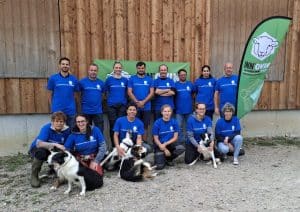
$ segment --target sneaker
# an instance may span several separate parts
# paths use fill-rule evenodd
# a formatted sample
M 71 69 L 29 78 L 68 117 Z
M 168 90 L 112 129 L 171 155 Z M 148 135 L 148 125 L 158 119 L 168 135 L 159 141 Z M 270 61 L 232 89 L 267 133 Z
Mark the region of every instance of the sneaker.
M 194 161 L 188 164 L 189 166 L 193 166 L 198 160 L 200 158 L 197 157 Z
M 233 163 L 233 165 L 239 165 L 239 162 L 237 158 L 234 158 Z
M 174 162 L 172 161 L 166 161 L 166 165 L 169 166 L 174 166 Z

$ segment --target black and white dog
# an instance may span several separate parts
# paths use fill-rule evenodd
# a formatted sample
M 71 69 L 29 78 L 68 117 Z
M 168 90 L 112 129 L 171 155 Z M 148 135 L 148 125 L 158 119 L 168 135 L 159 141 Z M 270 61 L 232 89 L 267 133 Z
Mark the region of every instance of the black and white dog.
M 67 180 L 68 184 L 68 189 L 63 193 L 69 194 L 72 188 L 72 183 L 74 183 L 81 186 L 81 190 L 80 195 L 85 195 L 86 190 L 93 190 L 99 188 L 103 185 L 103 177 L 93 170 L 81 165 L 71 153 L 67 151 L 52 151 L 47 160 L 48 164 L 53 165 L 60 182 L 61 181 Z M 50 188 L 52 189 L 56 189 L 55 185 Z M 59 181 L 57 185 L 59 185 Z
M 151 164 L 143 160 L 142 158 L 145 153 L 145 148 L 140 145 L 135 145 L 129 150 L 129 154 L 122 158 L 122 161 L 120 167 L 119 173 L 119 177 L 127 181 L 130 181 L 135 182 L 140 181 L 144 179 L 149 179 L 153 178 L 158 174 L 156 173 L 152 173 L 152 172 L 155 167 L 151 167 Z
M 212 159 L 214 169 L 215 168 L 217 168 L 217 161 L 215 157 L 214 150 L 214 149 L 211 151 L 208 150 L 208 148 L 210 145 L 212 141 L 211 142 L 210 137 L 208 133 L 205 133 L 201 135 L 201 139 L 199 143 L 200 147 L 200 151 L 203 156 L 203 159 L 206 160 Z M 218 161 L 219 163 L 219 160 Z

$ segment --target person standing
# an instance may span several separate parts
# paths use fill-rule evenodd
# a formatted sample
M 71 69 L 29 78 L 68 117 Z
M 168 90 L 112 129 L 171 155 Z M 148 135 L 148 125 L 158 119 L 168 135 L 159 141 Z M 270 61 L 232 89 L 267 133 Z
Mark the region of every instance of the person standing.
M 128 86 L 128 95 L 131 100 L 136 104 L 138 109 L 137 113 L 137 117 L 144 122 L 144 130 L 143 141 L 147 141 L 148 137 L 148 129 L 150 124 L 151 116 L 151 100 L 154 94 L 153 81 L 151 77 L 150 76 L 146 76 L 146 64 L 143 62 L 139 62 L 136 64 L 137 74 L 133 76 L 129 79 Z
M 91 64 L 87 72 L 88 76 L 84 78 L 79 81 L 79 85 L 81 93 L 81 110 L 83 114 L 87 117 L 90 124 L 93 124 L 100 129 L 103 134 L 104 127 L 103 120 L 102 99 L 102 95 L 104 91 L 104 82 L 98 78 L 97 77 L 98 72 L 98 68 L 97 64 Z
M 54 74 L 49 78 L 47 86 L 48 94 L 48 99 L 51 105 L 51 112 L 63 111 L 65 115 L 66 113 L 67 119 L 66 124 L 71 127 L 74 125 L 74 119 L 76 112 L 75 92 L 79 92 L 79 84 L 77 78 L 73 75 L 70 74 L 70 59 L 65 57 L 61 57 L 59 61 L 59 66 L 60 70 L 59 73 Z
M 172 109 L 173 111 L 174 107 L 175 85 L 173 80 L 167 77 L 168 69 L 167 65 L 163 64 L 159 66 L 159 76 L 158 78 L 154 80 L 154 89 L 155 97 L 154 101 L 155 119 L 156 120 L 161 117 L 161 107 L 166 104 L 168 104 Z
M 70 128 L 65 124 L 67 119 L 65 114 L 60 111 L 56 111 L 51 116 L 51 122 L 43 126 L 40 131 L 38 136 L 35 138 L 30 147 L 29 152 L 32 158 L 33 158 L 31 176 L 31 186 L 35 188 L 40 186 L 39 172 L 40 172 L 43 162 L 48 160 L 47 159 L 50 154 L 50 150 L 55 147 L 64 150 L 64 144 L 68 137 L 71 132 Z
M 128 78 L 122 77 L 121 73 L 122 71 L 122 64 L 119 62 L 115 62 L 113 66 L 113 70 L 114 72 L 113 76 L 108 77 L 105 82 L 105 91 L 107 96 L 108 116 L 110 128 L 110 136 L 112 147 L 114 147 L 114 143 L 113 140 L 114 134 L 113 129 L 115 122 L 119 117 L 124 116 L 126 115 L 127 95 Z
M 206 65 L 203 65 L 201 69 L 202 72 L 200 76 L 195 82 L 194 84 L 196 92 L 195 102 L 201 103 L 199 102 L 205 103 L 206 107 L 206 111 L 205 115 L 209 116 L 212 120 L 213 119 L 214 109 L 215 111 L 214 98 L 216 80 L 213 76 L 212 78 L 210 66 Z
M 179 143 L 184 144 L 186 139 L 185 132 L 186 132 L 185 128 L 189 117 L 192 113 L 193 107 L 193 97 L 194 87 L 191 81 L 186 80 L 187 75 L 187 71 L 184 69 L 180 69 L 177 73 L 179 77 L 179 81 L 175 82 L 175 102 L 176 114 L 175 112 L 176 119 L 179 125 L 179 140 L 178 138 Z
M 224 66 L 224 76 L 217 80 L 215 88 L 214 100 L 215 106 L 215 111 L 216 115 L 220 115 L 222 116 L 225 114 L 220 114 L 220 109 L 222 109 L 225 104 L 228 103 L 233 104 L 231 105 L 236 106 L 237 93 L 238 85 L 238 76 L 234 74 L 233 73 L 233 64 L 229 62 L 227 62 Z

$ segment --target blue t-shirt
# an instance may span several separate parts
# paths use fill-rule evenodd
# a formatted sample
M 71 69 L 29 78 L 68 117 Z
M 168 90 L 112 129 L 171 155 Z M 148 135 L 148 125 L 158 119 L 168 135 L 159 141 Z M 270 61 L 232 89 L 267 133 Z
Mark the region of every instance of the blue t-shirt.
M 237 87 L 238 81 L 238 77 L 237 75 L 233 75 L 229 77 L 226 77 L 224 76 L 217 80 L 215 90 L 220 92 L 219 93 L 220 103 L 219 107 L 221 111 L 222 109 L 225 104 L 226 103 L 230 103 L 234 106 L 236 106 L 236 99 L 237 91 L 238 85 Z
M 64 145 L 67 150 L 73 151 L 79 154 L 80 155 L 84 155 L 97 154 L 99 149 L 99 146 L 105 142 L 103 135 L 100 130 L 100 129 L 94 126 L 92 129 L 91 135 L 88 140 L 87 138 L 86 140 L 86 134 L 84 133 L 85 134 L 78 132 L 72 132 L 71 134 Z
M 209 110 L 214 110 L 214 95 L 215 89 L 216 79 L 212 77 L 208 78 L 205 78 L 201 77 L 197 79 L 194 84 L 196 91 L 196 96 L 195 98 L 196 102 L 203 103 L 206 105 L 206 109 Z
M 45 124 L 41 129 L 38 136 L 34 139 L 30 147 L 30 151 L 35 147 L 36 147 L 38 140 L 51 143 L 56 143 L 64 145 L 64 144 L 71 132 L 70 128 L 67 126 L 65 126 L 61 132 L 58 132 L 54 130 L 51 123 L 47 123 L 49 124 Z
M 182 82 L 178 81 L 175 84 L 176 95 L 175 96 L 175 102 L 176 114 L 191 114 L 193 110 L 193 102 L 192 95 L 194 91 L 194 87 L 192 83 L 189 81 Z
M 158 136 L 159 139 L 161 143 L 164 143 L 168 141 L 174 137 L 174 133 L 177 132 L 177 133 L 179 132 L 179 128 L 178 124 L 176 120 L 172 118 L 168 121 L 164 121 L 163 118 L 159 118 L 154 122 L 152 130 L 152 134 Z
M 58 73 L 51 76 L 50 77 L 48 81 L 47 88 L 48 90 L 52 91 L 52 95 L 51 110 L 52 114 L 54 112 L 61 111 L 65 113 L 67 115 L 75 115 L 76 111 L 76 107 L 74 93 L 79 91 L 79 85 L 78 81 L 75 76 L 74 76 L 70 74 L 65 77 L 64 77 L 59 73 Z
M 207 133 L 207 129 L 208 127 L 212 127 L 212 122 L 210 118 L 211 117 L 206 116 L 201 120 L 199 120 L 193 115 L 189 117 L 187 123 L 187 132 L 193 132 L 194 137 L 198 144 L 200 144 L 199 143 L 201 139 L 201 135 L 205 133 Z M 187 138 L 187 143 L 191 143 L 192 142 L 188 139 Z
M 100 114 L 103 112 L 102 109 L 102 94 L 104 91 L 104 82 L 101 80 L 97 78 L 96 80 L 92 80 L 87 77 L 85 77 L 79 81 L 79 85 L 81 93 L 81 107 L 82 113 L 87 114 Z
M 173 110 L 174 108 L 174 96 L 162 96 L 156 95 L 155 98 L 154 103 L 155 101 L 155 109 L 156 111 L 160 111 L 162 106 L 166 104 L 170 105 Z M 158 78 L 154 80 L 154 88 L 157 89 L 175 89 L 174 81 L 172 79 L 168 78 Z
M 131 132 L 132 139 L 135 144 L 138 135 L 143 135 L 144 133 L 144 126 L 143 122 L 139 119 L 137 118 L 133 121 L 132 122 L 127 119 L 127 116 L 124 116 L 117 119 L 114 125 L 113 131 L 119 133 L 119 142 L 121 142 L 126 136 L 127 131 Z
M 152 78 L 148 76 L 142 77 L 140 77 L 136 75 L 133 75 L 129 80 L 128 84 L 128 88 L 132 88 L 132 91 L 134 95 L 139 101 L 143 100 L 149 95 L 151 87 L 152 89 L 153 87 L 153 82 Z M 139 108 L 139 110 L 148 111 L 152 110 L 151 109 L 151 101 L 148 101 L 144 106 L 144 108 Z
M 221 118 L 217 120 L 215 129 L 216 139 L 218 136 L 225 137 L 227 136 L 230 137 L 240 133 L 237 133 L 241 131 L 241 127 L 239 119 L 235 116 L 234 115 L 230 121 L 227 121 L 223 118 Z M 222 141 L 217 141 L 220 142 L 224 142 Z
M 111 76 L 107 78 L 105 82 L 105 91 L 106 91 L 108 95 L 107 98 L 107 102 L 108 106 L 116 105 L 117 104 L 121 104 L 126 105 L 127 103 L 127 91 L 128 79 L 124 77 L 118 78 L 116 78 Z

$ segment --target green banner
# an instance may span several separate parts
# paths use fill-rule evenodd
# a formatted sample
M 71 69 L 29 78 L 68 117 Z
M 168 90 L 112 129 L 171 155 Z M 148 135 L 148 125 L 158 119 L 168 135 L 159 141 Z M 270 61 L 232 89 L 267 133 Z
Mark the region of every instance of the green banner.
M 157 72 L 158 74 L 158 69 L 159 65 L 164 64 L 168 66 L 168 77 L 172 78 L 175 82 L 178 79 L 177 72 L 180 69 L 185 69 L 187 72 L 187 79 L 190 79 L 190 63 L 178 62 L 160 62 L 146 61 L 142 61 L 146 63 L 146 70 L 147 74 L 148 74 L 154 78 L 156 78 Z M 112 73 L 115 60 L 105 60 L 95 59 L 93 62 L 97 64 L 99 68 L 98 76 L 100 79 L 104 80 Z M 126 77 L 130 77 L 130 75 L 135 75 L 136 73 L 136 63 L 139 61 L 126 60 L 122 60 L 120 61 L 123 67 L 122 74 Z
M 241 118 L 253 109 L 257 103 L 261 93 L 266 75 L 268 71 L 270 66 L 274 59 L 278 51 L 281 44 L 285 38 L 292 18 L 277 16 L 275 17 L 271 17 L 259 23 L 253 31 L 248 40 L 244 51 L 240 67 L 239 74 L 239 79 L 237 99 L 237 116 Z

